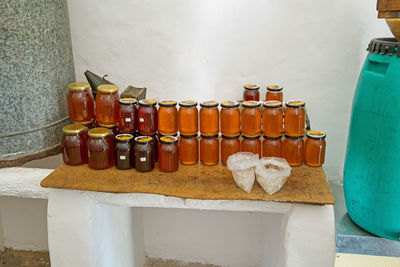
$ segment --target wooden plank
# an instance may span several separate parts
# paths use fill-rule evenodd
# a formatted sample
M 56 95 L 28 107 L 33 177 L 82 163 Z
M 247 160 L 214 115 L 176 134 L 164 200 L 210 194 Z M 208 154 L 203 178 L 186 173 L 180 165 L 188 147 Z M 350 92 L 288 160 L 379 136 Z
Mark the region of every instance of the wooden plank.
M 400 10 L 398 11 L 379 11 L 378 14 L 378 18 L 400 18 Z
M 322 168 L 316 168 L 305 166 L 296 167 L 292 169 L 292 173 L 285 185 L 280 191 L 273 195 L 267 195 L 256 182 L 252 190 L 249 194 L 238 188 L 234 182 L 231 172 L 223 165 L 211 166 L 205 166 L 198 164 L 189 166 L 181 165 L 178 171 L 173 173 L 163 173 L 156 167 L 152 172 L 142 173 L 132 170 L 120 170 L 114 167 L 103 170 L 91 170 L 87 165 L 73 166 L 62 164 L 41 182 L 41 186 L 45 187 L 117 193 L 147 193 L 194 199 L 229 199 L 252 200 L 267 200 L 287 202 L 318 204 L 334 204 L 334 199 Z
M 378 0 L 377 3 L 377 10 L 380 11 L 400 11 L 400 0 Z

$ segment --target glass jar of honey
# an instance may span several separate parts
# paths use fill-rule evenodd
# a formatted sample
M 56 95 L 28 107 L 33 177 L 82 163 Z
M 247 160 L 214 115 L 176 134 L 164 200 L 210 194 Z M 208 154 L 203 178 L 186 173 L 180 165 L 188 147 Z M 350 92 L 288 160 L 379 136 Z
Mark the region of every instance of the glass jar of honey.
M 154 169 L 155 163 L 154 157 L 153 138 L 149 136 L 139 136 L 135 138 L 134 152 L 135 150 L 135 167 L 137 171 L 142 172 L 148 172 Z
M 118 169 L 122 169 L 124 170 L 133 168 L 135 163 L 134 158 L 133 136 L 134 135 L 128 134 L 117 134 L 114 140 L 115 152 L 115 164 Z
M 158 115 L 156 105 L 156 101 L 152 99 L 143 99 L 139 101 L 138 118 L 138 129 L 141 134 L 153 134 L 157 132 L 158 124 Z
M 97 127 L 94 119 L 92 119 L 92 120 L 84 122 L 77 122 L 73 121 L 73 123 L 83 125 L 84 127 L 84 131 L 86 132 L 91 129 Z
M 178 111 L 176 107 L 177 103 L 176 101 L 170 100 L 168 101 L 160 101 L 159 103 L 158 116 L 158 129 L 159 133 L 165 135 L 169 135 L 176 134 L 178 131 Z
M 274 137 L 264 136 L 263 145 L 263 157 L 278 157 L 283 158 L 283 146 L 282 135 Z
M 285 135 L 284 148 L 284 156 L 290 166 L 301 166 L 304 160 L 304 143 L 303 136 L 292 137 L 292 136 Z
M 260 155 L 259 156 L 260 159 L 261 157 L 261 146 L 260 135 L 256 136 L 248 136 L 242 135 L 243 139 L 240 145 L 240 151 L 243 152 L 249 152 Z
M 175 172 L 178 170 L 179 166 L 179 155 L 178 142 L 178 138 L 173 136 L 162 136 L 164 137 L 160 137 L 159 150 L 159 161 L 158 159 L 159 167 L 160 171 L 165 172 Z
M 283 114 L 282 103 L 278 101 L 267 101 L 263 103 L 263 107 L 264 107 L 262 114 L 262 128 L 263 134 L 270 137 L 274 137 L 282 135 L 283 131 Z
M 180 108 L 179 109 L 179 128 L 180 134 L 190 136 L 198 133 L 198 115 L 197 102 L 192 100 L 184 100 L 179 103 Z
M 304 160 L 306 165 L 314 167 L 319 167 L 323 165 L 325 160 L 325 158 L 326 140 L 325 142 L 326 135 L 324 132 L 320 131 L 308 131 L 306 135 L 307 137 L 306 141 L 305 142 L 305 156 Z
M 227 137 L 234 136 L 240 134 L 240 118 L 239 103 L 236 101 L 225 101 L 221 103 L 220 120 L 221 130 L 221 134 Z
M 244 86 L 243 97 L 243 101 L 259 101 L 259 95 L 260 97 L 259 90 L 259 86 L 258 86 L 254 84 L 247 84 L 245 85 Z
M 110 129 L 110 135 L 113 140 L 118 133 L 119 135 L 118 124 L 109 124 L 111 125 L 106 124 L 98 123 L 98 127 L 107 128 L 109 131 Z
M 223 165 L 226 165 L 227 160 L 229 156 L 238 152 L 240 152 L 240 143 L 239 136 L 241 135 L 231 136 L 226 136 L 222 135 L 221 148 L 221 161 Z
M 94 128 L 88 131 L 89 138 L 87 143 L 88 153 L 88 164 L 89 168 L 96 169 L 105 169 L 113 166 L 114 162 L 114 145 L 113 140 L 110 135 L 110 130 L 104 128 L 98 127 L 100 128 Z
M 209 136 L 205 135 L 201 135 L 200 148 L 200 160 L 203 165 L 211 166 L 214 165 L 218 164 L 219 160 L 219 144 L 218 135 Z
M 199 154 L 199 146 L 198 141 L 197 134 L 191 135 L 182 135 L 181 133 L 179 141 L 179 154 L 180 162 L 185 165 L 192 165 L 197 163 L 198 162 Z
M 75 122 L 86 122 L 91 120 L 95 118 L 94 111 L 94 99 L 90 87 L 89 83 L 81 82 L 71 83 L 68 87 L 69 89 L 67 101 L 68 103 L 68 110 L 70 119 Z
M 154 161 L 157 162 L 158 160 L 158 154 L 159 138 L 157 133 L 156 133 L 148 135 L 142 134 L 140 132 L 138 136 L 149 136 L 153 138 L 152 142 L 151 144 L 153 153 Z
M 200 131 L 202 135 L 209 136 L 213 136 L 218 134 L 219 132 L 219 119 L 218 102 L 214 101 L 205 101 L 207 102 L 203 102 L 199 105 L 201 106 L 200 113 Z
M 283 92 L 282 94 L 283 89 L 281 86 L 277 85 L 269 85 L 267 86 L 266 101 L 271 101 L 273 100 L 278 101 L 282 103 L 283 101 Z
M 286 135 L 293 136 L 301 136 L 304 134 L 305 128 L 305 103 L 306 102 L 294 100 L 296 101 L 288 101 L 286 104 L 286 109 L 284 117 L 285 119 L 284 130 Z
M 138 111 L 136 106 L 137 102 L 138 101 L 134 98 L 123 98 L 119 100 L 118 125 L 120 132 L 125 133 L 133 133 L 138 130 L 137 129 L 137 121 Z
M 244 101 L 242 104 L 243 109 L 242 109 L 240 121 L 241 121 L 241 129 L 242 135 L 248 136 L 259 136 L 261 132 L 261 118 L 260 103 L 256 101 Z
M 118 87 L 113 84 L 104 84 L 97 87 L 97 93 L 95 103 L 96 116 L 96 120 L 98 123 L 105 124 L 109 125 L 118 123 L 118 114 L 119 106 L 118 102 L 119 98 L 118 93 Z
M 79 165 L 87 163 L 88 159 L 87 144 L 87 138 L 88 140 L 87 133 L 83 130 L 86 128 L 82 125 L 76 124 L 71 124 L 63 127 L 62 132 L 63 130 L 63 135 L 61 144 L 62 150 L 62 154 L 64 163 L 71 165 Z

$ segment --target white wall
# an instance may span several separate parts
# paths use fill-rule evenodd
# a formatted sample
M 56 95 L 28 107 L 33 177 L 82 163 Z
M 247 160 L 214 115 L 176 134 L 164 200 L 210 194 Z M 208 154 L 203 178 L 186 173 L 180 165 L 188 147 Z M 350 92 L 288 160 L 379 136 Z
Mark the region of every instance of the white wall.
M 87 69 L 99 74 L 105 74 L 123 90 L 127 85 L 146 86 L 149 90 L 148 96 L 158 99 L 174 99 L 178 100 L 191 98 L 199 100 L 214 99 L 218 101 L 241 98 L 243 84 L 251 82 L 261 85 L 264 93 L 266 84 L 278 83 L 284 86 L 285 99 L 302 99 L 306 101 L 313 128 L 324 130 L 328 133 L 327 161 L 325 168 L 329 178 L 342 177 L 342 172 L 352 98 L 359 71 L 366 54 L 366 48 L 370 38 L 391 35 L 384 21 L 377 19 L 376 0 L 318 0 L 293 0 L 289 1 L 273 0 L 151 0 L 147 1 L 131 0 L 88 0 L 82 1 L 68 0 L 69 7 L 75 68 L 77 80 L 85 80 L 83 72 Z

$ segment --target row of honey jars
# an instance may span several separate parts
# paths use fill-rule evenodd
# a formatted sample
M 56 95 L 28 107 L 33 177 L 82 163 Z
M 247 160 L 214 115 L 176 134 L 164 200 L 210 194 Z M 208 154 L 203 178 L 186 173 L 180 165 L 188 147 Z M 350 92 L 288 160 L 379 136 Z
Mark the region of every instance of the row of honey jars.
M 259 91 L 260 87 L 256 85 L 252 84 L 247 84 L 245 85 L 244 86 L 243 97 L 243 101 L 259 101 L 260 99 L 260 95 Z M 283 89 L 281 86 L 277 85 L 268 85 L 267 87 L 267 91 L 265 99 L 265 101 L 271 101 L 273 100 L 283 102 L 283 92 L 282 94 Z

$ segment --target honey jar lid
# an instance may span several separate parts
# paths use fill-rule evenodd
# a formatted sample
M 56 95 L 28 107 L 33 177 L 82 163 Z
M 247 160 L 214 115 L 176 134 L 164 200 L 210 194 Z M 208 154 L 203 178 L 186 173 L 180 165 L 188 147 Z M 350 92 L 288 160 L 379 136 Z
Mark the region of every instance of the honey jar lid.
M 207 139 L 213 139 L 218 138 L 218 134 L 209 136 L 207 135 L 205 135 L 201 134 L 201 137 Z
M 268 85 L 267 88 L 268 91 L 275 92 L 279 92 L 283 90 L 283 87 L 282 87 L 278 85 Z
M 181 101 L 179 104 L 179 106 L 184 107 L 193 107 L 197 106 L 197 102 L 193 100 L 183 100 L 185 101 Z
M 243 135 L 241 136 L 245 139 L 254 140 L 255 139 L 259 139 L 261 135 L 262 134 L 254 136 L 249 136 Z
M 157 102 L 153 99 L 142 99 L 138 101 L 139 105 L 144 106 L 153 106 L 157 104 Z
M 263 134 L 264 139 L 273 140 L 281 139 L 282 137 L 282 135 L 277 136 L 275 137 L 271 137 L 264 135 Z
M 275 108 L 282 107 L 282 102 L 274 100 L 270 100 L 272 101 L 267 101 L 263 102 L 263 107 L 268 108 Z
M 88 132 L 88 135 L 91 137 L 99 138 L 101 137 L 105 137 L 109 135 L 110 135 L 110 130 L 106 128 L 101 127 L 97 127 L 97 128 L 90 129 Z
M 178 140 L 178 138 L 174 136 L 163 136 L 161 137 L 160 138 L 160 142 L 166 144 L 172 144 L 177 142 Z
M 244 87 L 244 89 L 251 90 L 259 90 L 260 87 L 254 84 L 245 84 Z
M 226 108 L 234 108 L 239 107 L 239 102 L 237 101 L 225 101 L 220 103 L 221 107 Z
M 63 132 L 67 134 L 77 134 L 84 131 L 85 127 L 83 125 L 77 124 L 71 124 L 64 126 L 62 129 Z
M 161 101 L 157 104 L 159 104 L 159 106 L 168 107 L 176 106 L 177 104 L 177 102 L 173 100 L 163 100 L 165 101 Z
M 98 123 L 98 126 L 106 128 L 113 128 L 118 126 L 118 123 L 114 124 L 106 124 Z
M 296 140 L 303 139 L 303 135 L 299 136 L 293 136 L 285 135 L 285 138 L 293 140 Z
M 74 82 L 76 83 L 72 83 L 68 85 L 69 90 L 74 91 L 79 91 L 84 90 L 90 88 L 90 84 L 85 82 Z
M 91 121 L 79 122 L 71 121 L 76 124 L 86 125 L 92 123 L 93 123 L 94 119 L 89 120 Z
M 149 136 L 139 136 L 135 138 L 135 142 L 141 144 L 148 144 L 152 142 L 153 141 L 153 137 Z
M 121 98 L 120 100 L 119 98 L 119 103 L 123 105 L 133 105 L 137 103 L 137 99 L 135 98 Z
M 326 133 L 322 131 L 307 131 L 306 136 L 309 138 L 313 139 L 322 140 L 326 138 Z
M 133 135 L 129 134 L 119 134 L 115 136 L 115 139 L 118 141 L 124 142 L 128 142 L 133 139 Z
M 287 101 L 286 104 L 287 107 L 297 108 L 301 108 L 305 107 L 305 102 L 300 100 L 290 100 L 292 101 Z
M 218 106 L 218 102 L 216 101 L 207 101 L 200 103 L 200 106 L 204 108 L 213 108 Z
M 197 132 L 196 134 L 190 135 L 186 135 L 180 134 L 180 137 L 183 138 L 196 138 L 198 136 Z
M 244 107 L 251 108 L 255 108 L 260 107 L 261 103 L 260 105 L 260 102 L 256 101 L 244 101 L 243 103 L 242 101 L 242 106 Z
M 222 135 L 222 138 L 225 139 L 236 139 L 240 137 L 240 134 L 238 134 L 234 136 L 228 136 Z
M 114 93 L 118 92 L 118 88 L 119 89 L 116 85 L 112 84 L 103 84 L 97 87 L 97 91 L 103 93 Z

